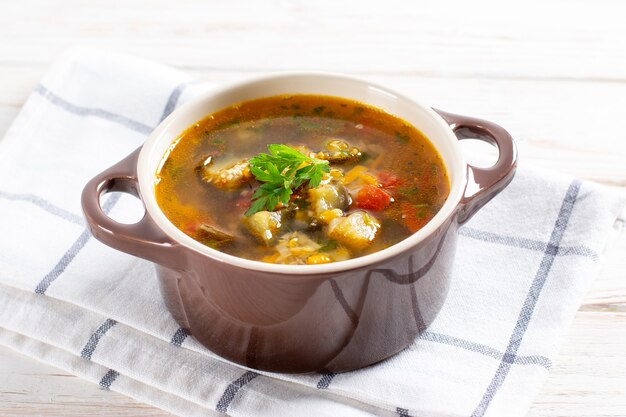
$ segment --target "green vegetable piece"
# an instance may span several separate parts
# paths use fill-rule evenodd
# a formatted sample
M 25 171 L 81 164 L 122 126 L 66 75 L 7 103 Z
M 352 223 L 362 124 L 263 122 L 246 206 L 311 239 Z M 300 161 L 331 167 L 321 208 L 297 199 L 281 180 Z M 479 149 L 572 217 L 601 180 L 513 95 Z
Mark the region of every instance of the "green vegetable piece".
M 249 217 L 243 219 L 243 223 L 251 234 L 261 243 L 267 246 L 269 246 L 272 241 L 276 236 L 282 225 L 282 216 L 280 212 L 259 211 Z
M 380 231 L 381 225 L 379 221 L 371 215 L 363 211 L 356 211 L 346 216 L 333 219 L 329 225 L 328 230 L 328 236 L 332 239 L 337 241 L 352 248 L 363 249 L 372 243 Z
M 316 188 L 309 190 L 309 200 L 313 208 L 316 217 L 319 217 L 325 210 L 337 209 L 346 210 L 350 202 L 349 199 L 349 193 L 343 186 L 339 185 L 324 184 Z
M 232 242 L 235 238 L 231 234 L 227 233 L 212 225 L 203 223 L 199 227 L 197 231 L 197 235 L 198 239 L 206 245 L 215 248 L 228 243 Z

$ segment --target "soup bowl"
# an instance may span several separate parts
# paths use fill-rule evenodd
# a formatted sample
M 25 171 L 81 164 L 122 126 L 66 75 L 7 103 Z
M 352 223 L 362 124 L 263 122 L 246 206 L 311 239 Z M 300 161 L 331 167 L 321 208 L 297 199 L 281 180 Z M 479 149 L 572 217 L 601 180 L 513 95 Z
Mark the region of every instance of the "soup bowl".
M 412 343 L 432 322 L 443 305 L 450 283 L 458 228 L 512 180 L 516 166 L 516 148 L 511 136 L 501 127 L 490 122 L 434 110 L 385 87 L 343 75 L 316 73 L 284 73 L 254 79 L 202 95 L 175 111 L 154 130 L 143 146 L 115 165 L 93 178 L 82 193 L 82 207 L 91 232 L 97 239 L 114 248 L 155 262 L 162 294 L 171 313 L 180 326 L 213 352 L 235 363 L 265 371 L 297 373 L 316 371 L 340 372 L 364 367 L 394 355 Z M 442 157 L 450 179 L 450 193 L 439 212 L 420 230 L 395 245 L 362 257 L 323 265 L 277 265 L 235 257 L 203 245 L 176 228 L 159 207 L 155 197 L 155 174 L 172 144 L 187 128 L 211 113 L 242 101 L 284 94 L 310 94 L 338 96 L 377 107 L 412 124 L 431 141 Z M 136 224 L 121 224 L 108 217 L 100 206 L 100 195 L 113 191 L 130 193 L 141 199 L 145 207 L 145 216 Z M 459 139 L 469 137 L 487 141 L 498 147 L 498 161 L 489 168 L 472 167 L 464 158 Z

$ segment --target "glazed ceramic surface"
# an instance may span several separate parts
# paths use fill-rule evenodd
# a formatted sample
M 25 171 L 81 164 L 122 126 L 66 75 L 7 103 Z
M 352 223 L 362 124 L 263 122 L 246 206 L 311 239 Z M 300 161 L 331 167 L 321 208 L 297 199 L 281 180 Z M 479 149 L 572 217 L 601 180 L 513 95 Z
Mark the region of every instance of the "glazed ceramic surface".
M 180 108 L 161 123 L 141 148 L 91 181 L 83 192 L 83 210 L 94 236 L 110 246 L 155 262 L 163 296 L 175 319 L 197 339 L 214 352 L 234 362 L 258 369 L 281 372 L 346 371 L 369 365 L 395 354 L 410 344 L 435 318 L 445 299 L 449 286 L 458 226 L 509 183 L 515 172 L 516 152 L 512 138 L 504 129 L 490 122 L 433 110 L 386 88 L 346 76 L 330 74 L 290 73 L 260 78 L 207 94 Z M 413 124 L 428 137 L 441 154 L 451 182 L 449 197 L 437 215 L 422 229 L 403 241 L 379 252 L 347 261 L 321 265 L 276 265 L 239 258 L 206 247 L 177 229 L 165 216 L 156 203 L 154 188 L 155 175 L 173 141 L 188 127 L 215 111 L 246 100 L 280 94 L 315 94 L 339 96 L 376 106 Z M 106 216 L 99 206 L 99 195 L 112 191 L 128 192 L 140 197 L 147 211 L 142 221 L 132 225 L 119 224 Z M 475 168 L 465 162 L 455 133 L 492 142 L 499 148 L 499 160 L 490 168 Z

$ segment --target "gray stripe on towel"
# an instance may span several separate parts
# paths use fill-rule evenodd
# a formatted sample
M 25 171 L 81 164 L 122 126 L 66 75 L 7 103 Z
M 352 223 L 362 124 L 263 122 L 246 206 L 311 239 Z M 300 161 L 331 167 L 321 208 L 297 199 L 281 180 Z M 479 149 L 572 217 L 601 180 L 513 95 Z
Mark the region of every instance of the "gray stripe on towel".
M 590 248 L 583 246 L 577 245 L 579 246 L 565 246 L 559 247 L 558 251 L 557 256 L 565 256 L 574 255 L 593 258 L 592 259 L 597 262 L 599 258 L 598 254 Z
M 81 357 L 85 359 L 90 360 L 100 340 L 111 328 L 117 324 L 117 321 L 109 318 L 92 334 L 87 342 L 83 348 L 81 352 Z
M 190 334 L 190 332 L 186 329 L 181 327 L 175 332 L 170 341 L 171 344 L 180 347 L 184 341 Z
M 146 135 L 152 132 L 153 128 L 147 125 L 124 116 L 98 108 L 90 108 L 76 105 L 65 100 L 60 97 L 39 83 L 33 91 L 39 94 L 51 103 L 61 108 L 70 113 L 82 116 L 90 116 L 108 120 L 108 121 L 122 125 L 130 129 Z
M 397 407 L 396 410 L 396 414 L 397 414 L 402 417 L 411 417 L 411 415 L 409 413 L 408 409 L 404 409 L 404 408 Z
M 234 399 L 238 391 L 252 380 L 260 375 L 255 372 L 251 371 L 247 371 L 240 377 L 228 385 L 222 396 L 218 402 L 216 406 L 216 411 L 223 413 L 227 413 L 228 408 Z
M 465 350 L 474 352 L 500 360 L 508 361 L 512 363 L 523 365 L 539 365 L 549 369 L 552 365 L 549 358 L 540 355 L 505 357 L 505 353 L 486 345 L 473 342 L 452 336 L 435 332 L 427 331 L 419 335 L 419 339 L 451 346 L 457 347 Z
M 72 245 L 64 254 L 51 271 L 46 274 L 35 288 L 35 293 L 40 294 L 45 294 L 49 287 L 65 270 L 81 250 L 86 244 L 91 236 L 89 230 L 85 229 Z M 110 211 L 120 198 L 121 194 L 114 194 L 106 201 L 102 208 L 105 213 L 109 213 Z
M 319 389 L 327 389 L 332 381 L 336 375 L 336 374 L 332 372 L 327 371 L 322 373 L 322 376 L 317 385 L 318 390 Z
M 436 332 L 429 331 L 425 331 L 418 336 L 417 340 L 422 340 L 434 343 L 443 344 L 484 355 L 501 361 L 505 361 L 519 365 L 538 365 L 547 369 L 551 368 L 552 364 L 551 360 L 547 357 L 540 355 L 517 355 L 513 356 L 507 355 L 503 352 L 483 344 L 472 342 L 468 340 Z M 317 389 L 327 389 L 337 374 L 330 372 L 324 372 L 317 384 Z M 406 349 L 414 349 L 414 344 Z
M 85 225 L 82 217 L 61 208 L 49 202 L 44 199 L 32 194 L 22 194 L 0 191 L 0 198 L 15 201 L 23 201 L 31 203 L 56 216 L 78 225 Z
M 161 117 L 159 121 L 162 121 L 173 112 L 177 105 L 180 97 L 182 93 L 189 84 L 193 83 L 193 81 L 188 81 L 190 82 L 185 82 L 178 85 L 175 88 L 171 93 L 169 97 Z
M 459 234 L 466 237 L 487 242 L 537 251 L 545 252 L 550 244 L 537 240 L 499 234 L 488 232 L 465 226 L 459 229 Z M 598 260 L 598 254 L 591 249 L 583 246 L 564 246 L 559 248 L 556 254 L 558 256 L 567 256 L 574 255 L 588 257 L 596 261 Z
M 111 369 L 109 369 L 105 375 L 102 378 L 99 383 L 100 387 L 105 390 L 109 390 L 112 383 L 116 380 L 119 375 L 120 374 L 116 371 Z
M 580 184 L 579 180 L 574 180 L 570 185 L 567 191 L 558 215 L 541 263 L 528 292 L 516 324 L 509 341 L 507 349 L 501 362 L 483 396 L 473 413 L 471 417 L 482 417 L 510 371 L 511 365 L 520 346 L 530 321 L 539 296 L 549 274 L 565 231 L 580 189 Z

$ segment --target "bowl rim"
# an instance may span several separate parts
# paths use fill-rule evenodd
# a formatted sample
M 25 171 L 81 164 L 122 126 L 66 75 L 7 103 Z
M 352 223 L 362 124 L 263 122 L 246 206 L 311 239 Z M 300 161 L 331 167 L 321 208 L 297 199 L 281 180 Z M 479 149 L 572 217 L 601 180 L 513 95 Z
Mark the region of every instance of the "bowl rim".
M 283 275 L 309 275 L 330 274 L 353 270 L 384 262 L 414 248 L 433 234 L 456 213 L 467 184 L 467 163 L 458 140 L 448 123 L 430 107 L 392 89 L 364 79 L 340 73 L 313 71 L 286 71 L 263 75 L 232 83 L 201 93 L 174 111 L 154 129 L 142 146 L 137 163 L 137 175 L 139 190 L 146 212 L 160 229 L 171 239 L 189 250 L 210 258 L 215 261 L 255 272 L 264 272 Z M 175 138 L 165 134 L 172 124 L 206 101 L 240 88 L 249 88 L 261 83 L 297 77 L 308 78 L 327 78 L 342 81 L 362 84 L 364 88 L 372 88 L 394 97 L 407 103 L 426 113 L 443 132 L 450 142 L 457 161 L 456 168 L 445 164 L 450 180 L 450 192 L 443 206 L 437 213 L 424 227 L 403 240 L 377 252 L 348 260 L 318 265 L 297 265 L 275 264 L 238 257 L 203 245 L 180 230 L 168 219 L 156 202 L 154 183 L 155 172 L 150 172 L 150 165 L 156 145 L 163 141 L 173 144 L 185 130 L 179 131 Z M 394 114 L 381 107 L 364 101 L 364 103 L 381 109 L 388 113 Z M 451 168 L 457 170 L 454 182 L 450 172 Z M 431 139 L 427 138 L 440 153 L 440 151 Z M 165 159 L 165 153 L 161 153 L 159 160 Z

